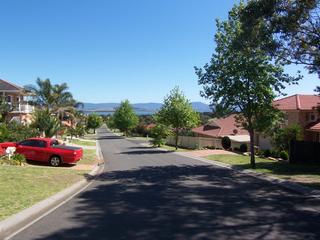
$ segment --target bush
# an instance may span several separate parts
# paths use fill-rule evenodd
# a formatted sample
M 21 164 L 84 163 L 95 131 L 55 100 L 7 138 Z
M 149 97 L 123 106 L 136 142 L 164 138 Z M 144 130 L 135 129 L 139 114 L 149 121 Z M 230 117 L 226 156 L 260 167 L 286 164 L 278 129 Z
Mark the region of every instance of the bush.
M 267 158 L 271 156 L 272 154 L 271 155 L 271 150 L 270 149 L 266 149 L 265 151 L 264 149 L 263 156 Z
M 271 153 L 271 157 L 275 158 L 279 158 L 280 155 L 278 150 L 272 150 Z
M 160 137 L 155 137 L 157 138 L 153 138 L 151 141 L 152 145 L 155 147 L 160 147 L 165 144 L 165 140 L 164 139 Z
M 18 154 L 14 154 L 9 160 L 9 156 L 4 156 L 1 158 L 0 159 L 0 165 L 17 165 L 15 166 L 19 165 L 22 166 L 20 165 L 23 165 L 21 164 L 26 162 L 26 160 L 24 156 L 25 155 Z
M 226 150 L 230 149 L 231 145 L 231 141 L 229 137 L 226 136 L 222 138 L 222 147 Z
M 242 152 L 247 152 L 248 150 L 248 148 L 247 144 L 241 144 L 239 149 L 241 153 Z
M 26 126 L 15 122 L 12 122 L 7 124 L 3 123 L 0 124 L 0 142 L 18 142 L 24 140 L 28 138 L 39 136 L 39 134 L 40 134 L 38 130 L 31 127 Z
M 287 152 L 285 151 L 281 151 L 279 155 L 281 159 L 286 160 L 290 159 L 289 158 L 289 156 Z
M 169 128 L 163 125 L 159 124 L 152 128 L 151 133 L 152 138 L 153 136 L 153 140 L 151 140 L 151 142 L 153 145 L 154 146 L 159 147 L 165 143 L 165 139 L 171 134 L 171 132 Z

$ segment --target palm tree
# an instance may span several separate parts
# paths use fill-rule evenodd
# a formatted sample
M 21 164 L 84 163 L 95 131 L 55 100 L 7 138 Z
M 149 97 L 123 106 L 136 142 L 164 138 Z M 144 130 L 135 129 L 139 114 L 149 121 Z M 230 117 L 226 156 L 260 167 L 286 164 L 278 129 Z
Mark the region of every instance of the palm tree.
M 78 102 L 74 99 L 72 93 L 67 89 L 69 89 L 66 83 L 53 85 L 49 79 L 41 80 L 39 77 L 36 81 L 37 86 L 30 85 L 25 87 L 26 91 L 33 93 L 34 97 L 33 104 L 47 111 L 51 114 L 56 116 L 60 123 L 60 126 L 62 126 L 62 121 L 66 118 L 73 120 L 75 117 L 76 108 L 83 105 L 82 103 Z

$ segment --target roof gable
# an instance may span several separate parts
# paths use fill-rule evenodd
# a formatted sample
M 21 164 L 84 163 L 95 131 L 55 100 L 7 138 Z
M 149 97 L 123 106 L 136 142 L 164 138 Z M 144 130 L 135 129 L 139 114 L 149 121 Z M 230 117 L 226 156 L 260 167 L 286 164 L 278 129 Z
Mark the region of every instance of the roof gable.
M 16 85 L 7 81 L 0 79 L 0 91 L 22 91 L 23 89 L 23 88 Z

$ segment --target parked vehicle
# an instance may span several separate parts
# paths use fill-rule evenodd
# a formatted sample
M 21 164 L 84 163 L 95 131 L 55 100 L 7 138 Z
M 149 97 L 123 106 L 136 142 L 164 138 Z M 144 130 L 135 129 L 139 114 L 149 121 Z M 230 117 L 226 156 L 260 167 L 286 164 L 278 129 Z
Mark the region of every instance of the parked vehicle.
M 17 143 L 13 142 L 8 142 L 0 143 L 0 148 L 5 149 L 8 147 L 15 147 L 17 153 L 24 155 L 26 159 L 36 161 L 49 162 L 50 165 L 55 167 L 60 165 L 62 163 L 66 163 L 70 164 L 78 162 L 82 158 L 83 154 L 83 149 L 79 147 L 67 146 L 59 144 L 58 140 L 49 138 L 31 138 Z
M 0 145 L 0 156 L 4 155 L 5 153 L 2 147 Z

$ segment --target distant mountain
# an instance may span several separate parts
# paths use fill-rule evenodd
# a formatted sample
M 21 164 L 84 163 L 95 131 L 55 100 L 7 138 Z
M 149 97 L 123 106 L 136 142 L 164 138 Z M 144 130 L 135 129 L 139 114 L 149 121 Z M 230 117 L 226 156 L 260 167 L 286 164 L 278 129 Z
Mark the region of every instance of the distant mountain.
M 84 103 L 84 106 L 83 111 L 93 111 L 100 112 L 98 111 L 105 112 L 110 112 L 114 111 L 117 107 L 119 107 L 120 103 Z M 154 113 L 158 111 L 161 108 L 162 104 L 160 103 L 134 103 L 136 104 L 132 104 L 133 108 L 138 112 L 143 113 L 143 112 L 150 113 Z M 201 112 L 211 112 L 210 106 L 206 104 L 201 102 L 191 102 L 192 106 L 196 111 Z

